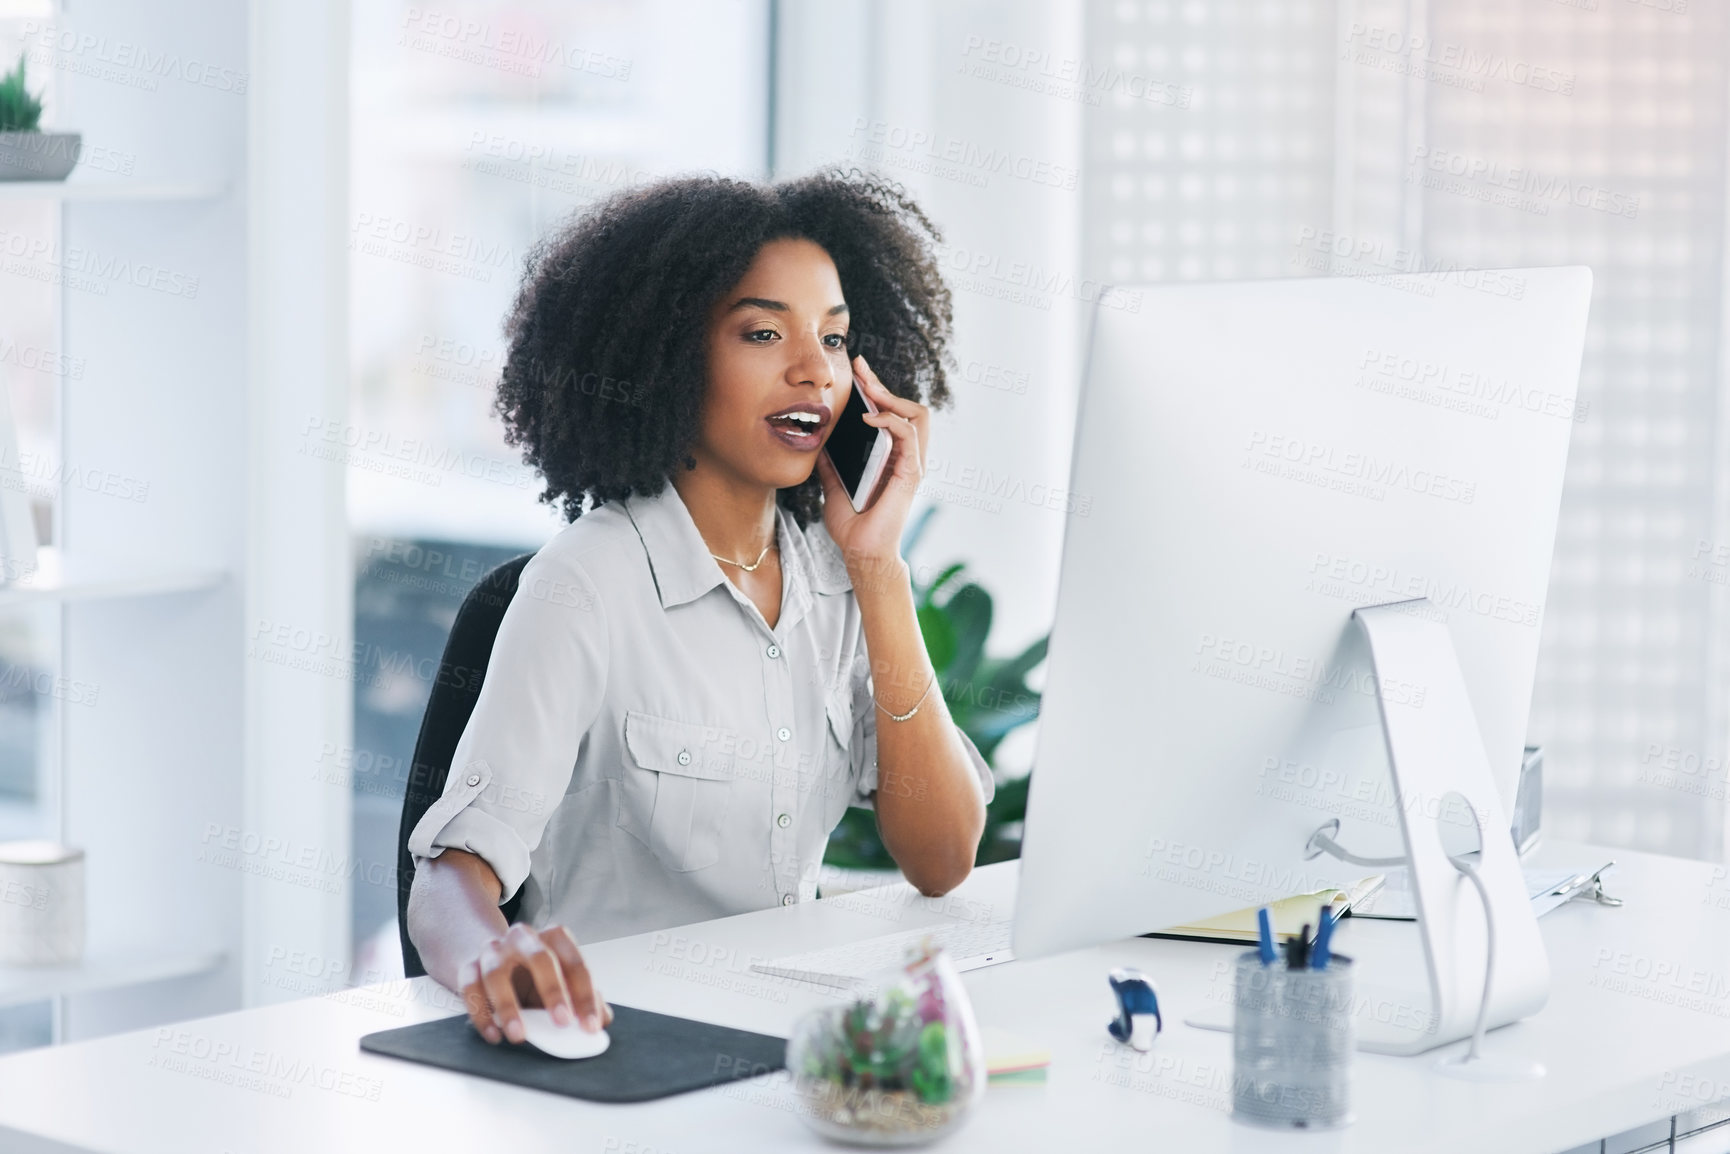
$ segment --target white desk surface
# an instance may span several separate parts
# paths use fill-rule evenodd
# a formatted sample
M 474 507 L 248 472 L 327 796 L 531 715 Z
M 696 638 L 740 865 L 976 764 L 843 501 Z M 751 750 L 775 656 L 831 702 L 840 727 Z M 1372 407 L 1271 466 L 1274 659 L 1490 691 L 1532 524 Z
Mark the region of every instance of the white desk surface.
M 1620 910 L 1576 901 L 1540 920 L 1554 975 L 1552 998 L 1539 1016 L 1489 1034 L 1488 1045 L 1541 1059 L 1549 1075 L 1538 1084 L 1483 1085 L 1444 1079 L 1431 1072 L 1437 1052 L 1415 1058 L 1356 1056 L 1353 1126 L 1329 1134 L 1293 1135 L 1258 1130 L 1229 1120 L 1230 1035 L 1183 1026 L 1185 1011 L 1229 994 L 1231 946 L 1143 939 L 965 974 L 980 1024 L 1012 1030 L 1053 1052 L 1045 1084 L 993 1086 L 969 1123 L 939 1147 L 951 1151 L 1427 1151 L 1550 1154 L 1730 1095 L 1730 880 L 1710 864 L 1616 850 L 1611 890 L 1628 901 Z M 0 1150 L 186 1154 L 469 1151 L 653 1154 L 824 1149 L 797 1116 L 785 1072 L 640 1105 L 592 1104 L 361 1052 L 361 1034 L 461 1012 L 454 998 L 423 977 L 0 1058 Z M 952 918 L 1008 916 L 1017 869 L 1013 863 L 980 869 L 953 895 L 926 900 L 902 885 L 584 947 L 610 1001 L 784 1035 L 798 1014 L 831 998 L 807 986 L 752 975 L 749 961 Z M 1103 1029 L 1113 1009 L 1105 973 L 1119 964 L 1144 967 L 1159 983 L 1168 1027 L 1149 1056 L 1118 1048 Z M 1412 935 L 1410 924 L 1347 920 L 1338 948 L 1364 957 L 1372 936 Z M 1538 862 L 1585 864 L 1593 850 L 1553 843 Z

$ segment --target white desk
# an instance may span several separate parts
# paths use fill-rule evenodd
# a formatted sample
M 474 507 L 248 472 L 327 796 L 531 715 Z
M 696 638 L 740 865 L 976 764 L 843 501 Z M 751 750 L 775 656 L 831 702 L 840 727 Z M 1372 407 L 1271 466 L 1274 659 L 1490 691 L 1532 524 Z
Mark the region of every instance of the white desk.
M 1285 1136 L 1229 1121 L 1230 1037 L 1181 1025 L 1185 1009 L 1229 993 L 1228 946 L 1143 939 L 965 975 L 980 1023 L 1013 1029 L 1054 1054 L 1046 1084 L 993 1087 L 969 1125 L 940 1147 L 952 1151 L 1333 1151 L 1551 1154 L 1656 1120 L 1667 1137 L 1670 1117 L 1730 1096 L 1730 881 L 1711 865 L 1616 850 L 1612 891 L 1628 901 L 1620 910 L 1577 901 L 1541 920 L 1555 978 L 1552 999 L 1540 1016 L 1490 1034 L 1488 1044 L 1541 1059 L 1550 1074 L 1535 1085 L 1478 1085 L 1436 1077 L 1433 1054 L 1407 1059 L 1359 1054 L 1354 1081 L 1356 1125 L 1332 1134 Z M 459 1012 L 453 997 L 420 978 L 0 1058 L 0 1150 L 249 1154 L 351 1151 L 481 1151 L 642 1154 L 806 1150 L 823 1146 L 795 1116 L 785 1073 L 636 1106 L 591 1104 L 360 1052 L 361 1034 Z M 584 947 L 610 1000 L 782 1035 L 800 1012 L 829 998 L 812 988 L 751 975 L 749 961 L 940 920 L 1009 913 L 1015 865 L 980 869 L 953 895 L 931 901 L 897 886 Z M 1103 1028 L 1112 1008 L 1105 972 L 1121 963 L 1142 966 L 1158 980 L 1169 1026 L 1151 1055 L 1138 1056 L 1111 1043 Z M 1410 925 L 1346 921 L 1339 949 L 1363 955 L 1372 935 L 1411 935 Z M 1730 1150 L 1730 1125 L 1677 1145 L 1688 1154 Z M 1592 852 L 1558 843 L 1539 860 L 1584 862 Z

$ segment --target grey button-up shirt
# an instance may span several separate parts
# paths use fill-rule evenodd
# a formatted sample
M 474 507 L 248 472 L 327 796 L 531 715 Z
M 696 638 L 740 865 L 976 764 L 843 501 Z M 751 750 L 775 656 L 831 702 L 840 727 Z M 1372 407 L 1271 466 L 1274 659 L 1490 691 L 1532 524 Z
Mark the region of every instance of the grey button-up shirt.
M 502 882 L 501 903 L 524 887 L 519 917 L 537 927 L 564 924 L 583 942 L 640 933 L 816 897 L 817 872 L 830 834 L 849 805 L 871 806 L 877 786 L 876 719 L 860 612 L 839 550 L 819 521 L 802 530 L 785 510 L 776 511 L 783 581 L 780 619 L 771 630 L 754 604 L 723 575 L 673 486 L 658 495 L 608 503 L 563 529 L 528 562 L 502 622 L 476 705 L 456 750 L 445 790 L 413 830 L 407 845 L 417 864 L 453 846 L 484 857 Z M 964 733 L 962 739 L 988 800 L 995 791 L 991 772 Z

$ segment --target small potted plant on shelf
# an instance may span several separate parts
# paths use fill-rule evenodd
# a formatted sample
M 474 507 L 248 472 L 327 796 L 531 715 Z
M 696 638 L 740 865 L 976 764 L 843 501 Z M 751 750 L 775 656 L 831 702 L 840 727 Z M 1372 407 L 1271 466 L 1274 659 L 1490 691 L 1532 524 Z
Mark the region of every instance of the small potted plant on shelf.
M 42 107 L 40 98 L 31 95 L 26 86 L 26 59 L 22 53 L 15 68 L 0 79 L 0 181 L 49 181 L 65 179 L 77 163 L 81 149 L 81 135 L 76 133 L 43 133 L 39 126 Z

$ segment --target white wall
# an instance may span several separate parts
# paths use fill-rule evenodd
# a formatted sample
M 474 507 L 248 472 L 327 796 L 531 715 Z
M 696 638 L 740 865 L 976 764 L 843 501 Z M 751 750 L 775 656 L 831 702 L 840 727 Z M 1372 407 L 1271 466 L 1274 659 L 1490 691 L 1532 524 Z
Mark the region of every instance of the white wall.
M 321 863 L 297 877 L 246 876 L 241 989 L 248 1005 L 299 996 L 271 981 L 271 959 L 296 950 L 324 959 L 349 958 L 349 871 L 329 863 L 351 863 L 349 787 L 344 776 L 327 773 L 350 742 L 353 683 L 341 674 L 353 634 L 353 570 L 345 498 L 347 465 L 309 457 L 305 432 L 310 422 L 342 422 L 348 413 L 347 240 L 348 8 L 342 0 L 314 0 L 288 5 L 259 0 L 252 5 L 248 170 L 248 443 L 245 710 L 244 829 L 315 855 Z M 326 649 L 306 653 L 292 639 L 302 630 L 331 639 Z M 309 670 L 267 659 L 310 656 L 317 664 Z

